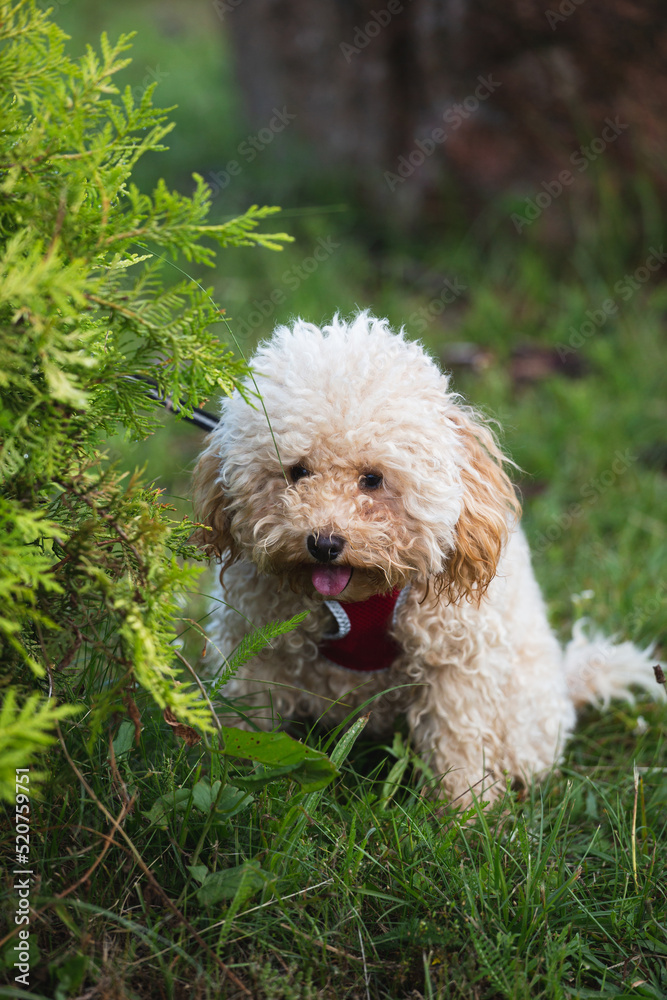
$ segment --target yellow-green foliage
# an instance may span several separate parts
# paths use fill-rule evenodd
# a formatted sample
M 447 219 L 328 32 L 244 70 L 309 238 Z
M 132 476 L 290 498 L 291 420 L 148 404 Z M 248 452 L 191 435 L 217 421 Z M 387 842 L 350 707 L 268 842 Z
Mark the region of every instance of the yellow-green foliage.
M 136 102 L 129 87 L 120 92 L 113 80 L 127 63 L 128 35 L 74 62 L 64 54 L 65 36 L 33 2 L 0 4 L 0 655 L 5 737 L 0 749 L 0 790 L 12 786 L 13 768 L 45 745 L 57 714 L 43 701 L 50 688 L 57 695 L 64 677 L 92 675 L 99 679 L 89 721 L 94 732 L 106 714 L 118 707 L 137 683 L 182 721 L 208 726 L 205 706 L 195 691 L 174 685 L 173 622 L 183 589 L 198 569 L 180 565 L 176 557 L 188 554 L 189 525 L 173 523 L 158 491 L 126 479 L 106 463 L 102 447 L 108 435 L 120 429 L 143 438 L 153 429 L 156 411 L 137 376 L 153 379 L 161 393 L 178 398 L 185 413 L 212 392 L 232 391 L 244 369 L 209 327 L 221 317 L 209 293 L 194 282 L 164 285 L 160 258 L 164 253 L 211 265 L 215 243 L 222 247 L 258 245 L 278 249 L 287 236 L 257 233 L 257 223 L 276 209 L 252 207 L 244 216 L 217 227 L 207 224 L 210 191 L 199 177 L 192 198 L 171 192 L 162 181 L 150 197 L 129 183 L 133 166 L 144 152 L 158 150 L 171 127 L 163 111 L 152 108 L 152 86 Z M 20 704 L 9 685 L 43 692 Z

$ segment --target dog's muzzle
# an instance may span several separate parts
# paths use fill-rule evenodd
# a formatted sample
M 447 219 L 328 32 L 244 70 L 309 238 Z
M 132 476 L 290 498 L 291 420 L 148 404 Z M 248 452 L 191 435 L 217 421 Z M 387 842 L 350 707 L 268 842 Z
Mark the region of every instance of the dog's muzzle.
M 345 539 L 335 534 L 329 535 L 319 534 L 321 535 L 310 534 L 307 539 L 307 548 L 311 556 L 321 563 L 330 563 L 336 560 L 342 553 L 346 543 Z

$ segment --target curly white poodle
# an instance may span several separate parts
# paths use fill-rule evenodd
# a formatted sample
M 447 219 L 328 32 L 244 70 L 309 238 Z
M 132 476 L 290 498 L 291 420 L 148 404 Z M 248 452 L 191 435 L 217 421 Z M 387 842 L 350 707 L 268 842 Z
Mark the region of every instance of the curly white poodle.
M 338 723 L 370 702 L 370 732 L 386 736 L 399 714 L 406 716 L 413 743 L 440 778 L 443 793 L 464 804 L 473 793 L 490 800 L 504 790 L 507 777 L 524 781 L 551 768 L 574 725 L 577 706 L 630 695 L 629 685 L 638 685 L 660 696 L 648 655 L 627 642 L 619 645 L 599 637 L 589 640 L 580 630 L 564 651 L 551 630 L 519 521 L 520 505 L 504 467 L 507 463 L 487 422 L 450 390 L 448 379 L 420 345 L 364 311 L 346 323 L 337 316 L 322 329 L 301 320 L 278 328 L 251 361 L 255 382 L 248 380 L 249 405 L 238 392 L 223 402 L 220 425 L 209 438 L 196 472 L 196 499 L 203 524 L 202 541 L 222 559 L 221 590 L 209 633 L 220 664 L 251 627 L 309 610 L 306 621 L 246 663 L 226 688 L 265 729 L 285 719 L 308 718 Z

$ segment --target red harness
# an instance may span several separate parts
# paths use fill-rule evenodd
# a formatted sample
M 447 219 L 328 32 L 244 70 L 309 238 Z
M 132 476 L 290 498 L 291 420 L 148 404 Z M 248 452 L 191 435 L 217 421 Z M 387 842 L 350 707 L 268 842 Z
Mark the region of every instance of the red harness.
M 329 660 L 346 669 L 361 672 L 374 672 L 388 669 L 400 652 L 400 646 L 388 633 L 391 626 L 399 596 L 405 592 L 397 588 L 390 593 L 373 596 L 362 602 L 325 601 L 338 626 L 338 633 L 333 636 L 326 636 L 319 646 L 320 653 Z

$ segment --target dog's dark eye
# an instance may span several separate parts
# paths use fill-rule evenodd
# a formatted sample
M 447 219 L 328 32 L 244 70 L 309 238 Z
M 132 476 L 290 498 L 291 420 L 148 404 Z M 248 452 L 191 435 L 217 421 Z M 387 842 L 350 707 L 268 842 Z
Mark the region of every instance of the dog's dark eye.
M 381 474 L 367 473 L 361 477 L 360 484 L 364 489 L 375 490 L 383 483 L 383 478 Z
M 292 482 L 296 482 L 303 478 L 311 475 L 311 472 L 307 468 L 300 464 L 291 467 L 289 471 Z

